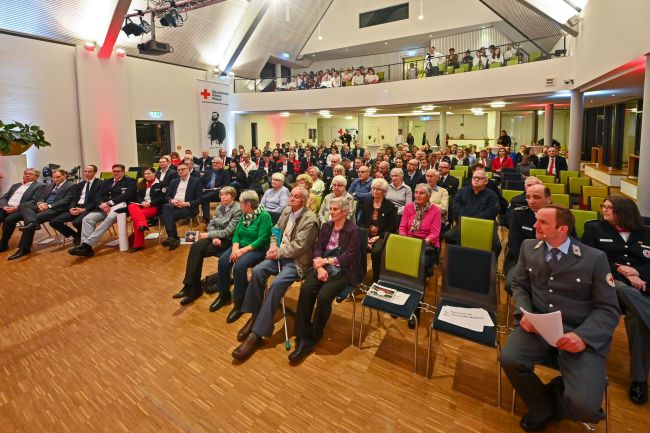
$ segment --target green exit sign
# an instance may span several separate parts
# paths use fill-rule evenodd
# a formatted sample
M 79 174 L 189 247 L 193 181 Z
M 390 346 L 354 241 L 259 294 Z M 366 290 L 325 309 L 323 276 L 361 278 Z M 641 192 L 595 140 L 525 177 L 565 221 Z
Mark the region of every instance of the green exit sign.
M 153 118 L 162 118 L 162 112 L 158 111 L 153 111 L 151 112 L 150 113 L 150 117 Z

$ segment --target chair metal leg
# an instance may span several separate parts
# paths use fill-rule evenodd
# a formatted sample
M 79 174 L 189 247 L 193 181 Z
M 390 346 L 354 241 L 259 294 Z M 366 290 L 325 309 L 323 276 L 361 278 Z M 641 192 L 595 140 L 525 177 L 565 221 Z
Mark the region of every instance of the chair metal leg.
M 415 332 L 414 353 L 414 361 L 413 374 L 417 373 L 417 358 L 418 346 L 418 342 L 419 330 L 418 332 L 419 325 L 417 316 L 413 313 L 411 317 L 415 320 Z
M 591 432 L 596 431 L 596 428 L 588 423 L 584 422 L 582 423 L 581 423 L 583 427 L 586 431 L 590 431 Z
M 610 419 L 610 414 L 609 393 L 609 382 L 607 378 L 605 393 L 605 428 L 606 433 L 609 433 Z
M 355 323 L 356 319 L 356 299 L 354 295 L 354 291 L 350 294 L 352 301 L 352 322 L 351 339 L 351 343 L 353 347 L 354 345 Z
M 365 307 L 362 302 L 361 311 L 360 329 L 359 340 L 359 348 L 361 349 L 362 338 L 364 321 L 365 313 Z
M 500 354 L 501 348 L 500 350 L 500 345 L 497 344 L 497 409 L 500 409 L 501 405 L 501 396 L 502 390 L 501 375 Z
M 429 378 L 431 377 L 429 374 L 429 369 L 431 358 L 432 339 L 433 335 L 433 330 L 432 328 L 428 328 L 428 341 L 427 360 L 425 373 L 425 377 Z
M 511 414 L 514 415 L 515 413 L 516 395 L 516 391 L 514 387 L 513 386 L 512 395 L 511 410 Z

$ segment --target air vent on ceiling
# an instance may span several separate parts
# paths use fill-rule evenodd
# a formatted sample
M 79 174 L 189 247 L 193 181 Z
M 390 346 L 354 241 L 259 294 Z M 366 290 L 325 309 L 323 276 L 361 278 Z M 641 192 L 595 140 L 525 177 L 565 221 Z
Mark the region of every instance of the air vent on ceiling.
M 556 78 L 554 77 L 546 77 L 545 80 L 545 85 L 548 87 L 554 87 L 556 84 Z

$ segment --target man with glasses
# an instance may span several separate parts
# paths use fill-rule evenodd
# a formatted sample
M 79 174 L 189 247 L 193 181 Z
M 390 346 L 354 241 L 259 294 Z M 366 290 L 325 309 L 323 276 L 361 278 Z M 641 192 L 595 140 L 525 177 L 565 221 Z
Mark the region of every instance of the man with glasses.
M 459 179 L 455 177 L 450 175 L 450 168 L 451 164 L 446 161 L 441 161 L 438 166 L 438 170 L 440 175 L 438 182 L 438 186 L 446 189 L 448 193 L 450 200 L 452 200 L 459 188 Z
M 36 179 L 41 175 L 38 170 L 31 168 L 26 168 L 23 173 L 22 182 L 14 184 L 10 188 L 0 199 L 0 221 L 3 225 L 2 233 L 2 237 L 0 241 L 0 252 L 5 252 L 8 248 L 8 243 L 15 229 L 18 222 L 22 220 L 22 214 L 18 211 L 21 205 L 33 204 L 34 205 L 43 200 L 43 191 L 44 185 Z
M 180 164 L 177 169 L 180 177 L 172 181 L 166 196 L 166 203 L 162 206 L 161 215 L 161 219 L 165 227 L 168 237 L 162 244 L 168 247 L 170 251 L 176 249 L 180 244 L 180 240 L 177 233 L 176 221 L 185 218 L 191 218 L 196 216 L 202 199 L 202 186 L 199 178 L 191 176 L 189 167 L 184 164 Z
M 82 223 L 81 240 L 80 245 L 67 250 L 70 255 L 90 257 L 94 255 L 93 248 L 108 230 L 117 221 L 117 214 L 126 212 L 128 203 L 135 199 L 136 191 L 136 180 L 125 175 L 125 166 L 122 164 L 114 164 L 112 167 L 113 179 L 104 182 L 100 193 L 101 201 L 97 207 L 91 210 L 89 214 L 85 216 Z
M 404 171 L 404 181 L 411 189 L 413 193 L 415 189 L 415 186 L 421 183 L 425 183 L 425 177 L 419 169 L 419 161 L 415 158 L 408 161 L 406 169 Z
M 500 209 L 499 199 L 496 193 L 487 188 L 488 180 L 486 173 L 483 169 L 478 168 L 472 173 L 471 185 L 462 187 L 455 196 L 453 202 L 453 217 L 456 224 L 454 228 L 446 233 L 445 238 L 448 244 L 458 244 L 460 239 L 460 224 L 462 224 L 461 217 L 465 216 L 470 217 L 495 221 L 497 215 Z M 497 224 L 495 222 L 494 227 L 493 251 L 499 253 L 501 249 L 500 243 L 497 233 Z
M 371 196 L 371 190 L 372 180 L 370 177 L 370 168 L 359 163 L 359 165 L 356 171 L 358 176 L 357 178 L 353 180 L 347 192 L 358 201 L 367 198 Z M 356 166 L 356 160 L 355 163 Z

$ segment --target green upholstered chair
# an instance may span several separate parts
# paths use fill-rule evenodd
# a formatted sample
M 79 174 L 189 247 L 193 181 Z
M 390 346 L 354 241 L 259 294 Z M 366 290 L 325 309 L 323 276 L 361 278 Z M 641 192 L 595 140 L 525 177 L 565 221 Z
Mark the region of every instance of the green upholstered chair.
M 552 203 L 562 205 L 568 208 L 570 208 L 570 197 L 568 194 L 560 193 L 562 194 L 556 193 L 552 193 L 551 195 Z
M 516 57 L 512 57 L 514 58 L 509 59 L 506 64 L 507 66 L 516 65 L 519 63 L 519 59 Z
M 566 187 L 564 184 L 548 183 L 544 182 L 544 186 L 548 187 L 552 195 L 553 194 L 564 194 L 566 191 Z
M 498 68 L 502 66 L 501 63 L 495 62 L 494 63 L 490 63 L 489 65 L 489 69 L 491 69 Z
M 545 169 L 530 168 L 530 175 L 532 176 L 547 175 L 547 170 Z
M 455 170 L 460 170 L 464 172 L 465 174 L 465 176 L 466 178 L 469 172 L 469 166 L 461 165 L 456 165 L 454 169 Z
M 598 219 L 598 213 L 594 211 L 587 210 L 583 210 L 571 209 L 571 211 L 575 218 L 575 230 L 578 237 L 581 238 L 584 233 L 584 226 L 587 221 L 596 220 Z
M 510 190 L 504 189 L 501 191 L 504 199 L 509 203 L 514 197 L 519 195 L 522 194 L 522 191 L 516 190 Z
M 555 176 L 546 174 L 538 174 L 534 176 L 538 178 L 544 183 L 555 183 L 556 179 Z
M 112 172 L 101 172 L 100 175 L 100 179 L 106 180 L 114 178 Z
M 585 177 L 569 177 L 569 194 L 574 195 L 578 195 L 582 194 L 582 187 L 591 185 L 591 178 Z
M 462 182 L 462 181 L 467 175 L 468 171 L 463 170 L 459 169 L 453 169 L 455 170 L 450 170 L 450 174 L 453 176 L 458 178 L 461 179 L 461 184 Z
M 372 296 L 368 295 L 363 299 L 362 304 L 359 344 L 360 349 L 363 335 L 365 308 L 369 308 L 389 313 L 401 319 L 409 320 L 414 319 L 416 323 L 415 329 L 414 352 L 414 361 L 413 372 L 417 371 L 418 327 L 416 311 L 423 299 L 426 285 L 425 264 L 425 244 L 421 239 L 391 234 L 386 241 L 382 255 L 380 275 L 377 284 L 409 295 L 403 306 Z
M 529 62 L 533 62 L 539 60 L 542 56 L 542 52 L 540 51 L 534 51 L 536 52 L 532 52 L 529 56 Z
M 570 170 L 560 171 L 560 177 L 559 182 L 563 184 L 568 185 L 568 181 L 570 177 L 579 177 L 580 172 L 576 171 Z
M 468 248 L 481 249 L 487 251 L 492 251 L 493 238 L 494 234 L 494 227 L 495 221 L 468 217 L 461 217 L 460 224 L 460 245 Z
M 586 185 L 582 187 L 582 204 L 587 207 L 590 203 L 590 197 L 599 197 L 606 198 L 609 194 L 609 188 L 606 186 L 590 186 Z
M 601 207 L 605 200 L 605 198 L 603 197 L 595 196 L 591 196 L 590 199 L 590 210 L 593 211 L 597 212 L 601 215 L 602 211 Z

